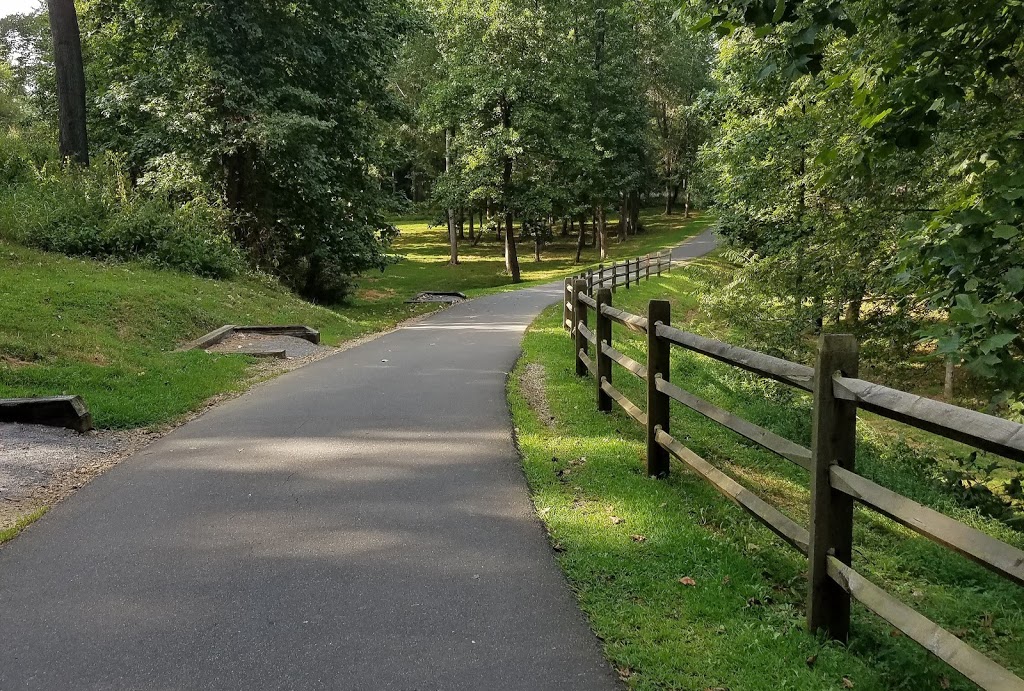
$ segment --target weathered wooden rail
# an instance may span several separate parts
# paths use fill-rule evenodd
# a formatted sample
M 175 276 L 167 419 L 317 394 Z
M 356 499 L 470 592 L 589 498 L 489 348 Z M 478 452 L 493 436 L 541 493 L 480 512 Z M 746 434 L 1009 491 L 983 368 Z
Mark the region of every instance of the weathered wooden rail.
M 631 259 L 605 266 L 602 262 L 596 269 L 590 269 L 564 280 L 565 290 L 563 310 L 563 324 L 567 330 L 571 328 L 570 313 L 570 301 L 573 285 L 578 279 L 586 282 L 586 294 L 591 300 L 596 291 L 607 286 L 613 293 L 620 287 L 629 288 L 640 283 L 641 279 L 649 280 L 652 275 L 661 276 L 663 271 L 670 274 L 672 267 L 672 258 L 670 249 Z
M 858 342 L 849 335 L 822 335 L 815 368 L 688 333 L 671 326 L 670 302 L 651 300 L 646 318 L 612 307 L 612 290 L 601 285 L 608 279 L 601 271 L 596 282 L 590 273 L 568 281 L 564 321 L 573 337 L 577 375 L 595 375 L 597 410 L 610 412 L 614 402 L 647 430 L 647 473 L 658 478 L 668 475 L 672 458 L 682 463 L 808 558 L 807 627 L 845 642 L 849 634 L 851 597 L 857 600 L 985 690 L 1024 691 L 1024 680 L 875 585 L 852 568 L 854 505 L 855 501 L 968 558 L 1017 584 L 1024 585 L 1024 552 L 871 481 L 855 472 L 856 430 L 858 408 L 1019 461 L 1024 459 L 1024 425 L 891 389 L 858 378 Z M 812 440 L 810 450 L 720 408 L 670 382 L 670 348 L 680 347 L 813 394 Z M 671 436 L 670 407 L 675 401 L 810 472 L 810 526 L 801 526 Z M 638 362 L 612 347 L 613 324 L 647 335 L 647 365 Z M 646 412 L 613 386 L 613 363 L 647 383 Z M 587 321 L 591 312 L 595 320 L 592 330 Z

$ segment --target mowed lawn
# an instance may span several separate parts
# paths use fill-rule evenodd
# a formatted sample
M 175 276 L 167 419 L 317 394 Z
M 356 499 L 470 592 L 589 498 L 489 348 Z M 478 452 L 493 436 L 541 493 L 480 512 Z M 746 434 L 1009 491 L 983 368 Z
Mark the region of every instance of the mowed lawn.
M 407 298 L 419 291 L 432 290 L 477 293 L 513 285 L 505 270 L 503 245 L 491 231 L 475 246 L 467 239 L 460 243 L 460 265 L 449 265 L 449 249 L 446 225 L 430 227 L 428 218 L 395 220 L 400 232 L 392 250 L 403 258 L 401 262 L 388 268 L 383 274 L 368 275 L 360 279 L 359 302 Z M 615 237 L 610 238 L 609 261 L 626 259 L 673 247 L 705 229 L 712 221 L 707 216 L 685 219 L 680 216 L 666 216 L 649 209 L 640 219 L 646 231 L 619 243 Z M 599 262 L 598 249 L 590 246 L 590 227 L 588 223 L 588 243 L 582 254 L 580 265 L 575 264 L 576 237 L 559 237 L 560 228 L 556 228 L 554 241 L 544 245 L 540 262 L 536 262 L 533 239 L 518 240 L 517 244 L 522 280 L 529 283 L 556 280 Z M 609 234 L 614 235 L 615 221 L 609 220 Z

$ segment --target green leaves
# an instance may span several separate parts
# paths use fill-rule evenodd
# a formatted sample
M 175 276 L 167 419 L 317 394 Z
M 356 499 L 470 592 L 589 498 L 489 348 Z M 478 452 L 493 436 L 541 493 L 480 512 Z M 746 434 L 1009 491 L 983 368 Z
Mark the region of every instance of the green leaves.
M 395 113 L 395 104 L 384 85 L 408 19 L 407 10 L 398 0 L 267 3 L 206 2 L 199 13 L 191 0 L 135 0 L 131 2 L 88 2 L 82 17 L 94 103 L 93 140 L 107 150 L 123 152 L 132 171 L 148 180 L 162 180 L 171 194 L 181 194 L 177 171 L 186 170 L 199 181 L 187 183 L 231 211 L 230 232 L 254 265 L 272 271 L 304 296 L 326 302 L 343 299 L 354 275 L 386 265 L 388 228 L 379 215 L 386 199 L 374 170 L 380 161 L 378 134 Z
M 990 337 L 983 341 L 979 347 L 980 351 L 985 354 L 989 354 L 1004 349 L 1016 340 L 1020 336 L 1016 333 L 1008 332 L 1004 332 Z
M 1003 224 L 998 224 L 992 227 L 992 236 L 997 239 L 1005 240 L 1017 237 L 1020 233 L 1020 229 L 1014 226 Z

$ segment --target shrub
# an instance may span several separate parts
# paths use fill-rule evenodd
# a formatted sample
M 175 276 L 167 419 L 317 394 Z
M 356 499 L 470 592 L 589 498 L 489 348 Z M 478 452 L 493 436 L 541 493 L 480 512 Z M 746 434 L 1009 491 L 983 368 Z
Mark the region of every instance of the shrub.
M 244 261 L 227 233 L 228 213 L 218 205 L 199 196 L 181 204 L 165 195 L 132 188 L 117 161 L 106 157 L 87 169 L 61 166 L 51 163 L 35 169 L 31 179 L 16 184 L 0 196 L 0 233 L 29 246 L 70 255 L 141 261 L 206 277 L 227 278 L 244 270 Z

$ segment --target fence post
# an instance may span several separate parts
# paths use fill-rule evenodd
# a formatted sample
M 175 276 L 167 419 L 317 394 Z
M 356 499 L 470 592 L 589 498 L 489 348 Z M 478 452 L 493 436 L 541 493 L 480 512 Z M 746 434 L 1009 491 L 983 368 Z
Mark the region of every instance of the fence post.
M 649 281 L 650 277 L 650 254 L 647 254 L 645 261 L 645 280 Z
M 563 315 L 562 324 L 563 328 L 572 333 L 573 330 L 571 326 L 566 323 L 570 318 L 569 304 L 571 300 L 571 289 L 573 278 L 564 278 L 562 299 L 563 305 Z
M 852 335 L 823 334 L 819 340 L 819 349 L 815 372 L 812 429 L 811 508 L 810 520 L 809 581 L 807 620 L 810 631 L 826 630 L 830 637 L 845 642 L 848 638 L 850 619 L 850 596 L 827 575 L 827 557 L 831 554 L 848 566 L 852 558 L 853 498 L 832 489 L 829 469 L 833 464 L 853 471 L 856 447 L 857 408 L 855 403 L 838 399 L 834 395 L 833 376 L 837 371 L 850 378 L 858 375 L 858 342 Z
M 597 304 L 595 328 L 596 344 L 595 350 L 597 382 L 597 407 L 600 412 L 612 412 L 612 398 L 602 390 L 602 381 L 612 382 L 612 362 L 609 356 L 603 352 L 602 345 L 606 343 L 610 346 L 612 339 L 612 321 L 601 312 L 602 305 L 612 305 L 612 293 L 607 289 L 600 289 L 597 294 L 596 300 Z
M 671 249 L 666 251 L 667 257 L 667 273 L 671 273 L 672 267 L 672 253 Z
M 662 264 L 663 252 L 659 251 L 658 256 L 657 266 L 656 268 L 658 278 L 661 276 Z
M 618 266 L 618 262 L 613 262 L 611 269 L 611 292 L 614 294 L 617 288 L 618 278 L 617 270 Z
M 630 261 L 628 258 L 625 262 L 625 277 L 626 279 L 625 286 L 627 290 L 630 288 L 631 270 Z
M 579 355 L 581 350 L 588 354 L 588 342 L 577 325 L 587 326 L 587 305 L 579 300 L 579 294 L 586 289 L 586 282 L 581 279 L 576 279 L 573 284 L 573 289 L 571 302 L 573 314 L 573 329 L 575 350 L 574 357 L 576 365 L 575 369 L 577 376 L 588 376 L 589 370 Z
M 592 297 L 594 293 L 594 273 L 592 269 L 587 269 L 587 295 Z
M 657 430 L 670 433 L 670 398 L 658 390 L 656 384 L 658 378 L 670 381 L 670 343 L 657 335 L 657 324 L 661 323 L 667 326 L 671 324 L 671 302 L 664 300 L 650 300 L 648 310 L 648 356 L 647 401 L 648 424 L 646 429 L 647 435 L 647 472 L 649 476 L 662 478 L 668 476 L 670 471 L 670 459 L 668 453 L 656 440 Z

